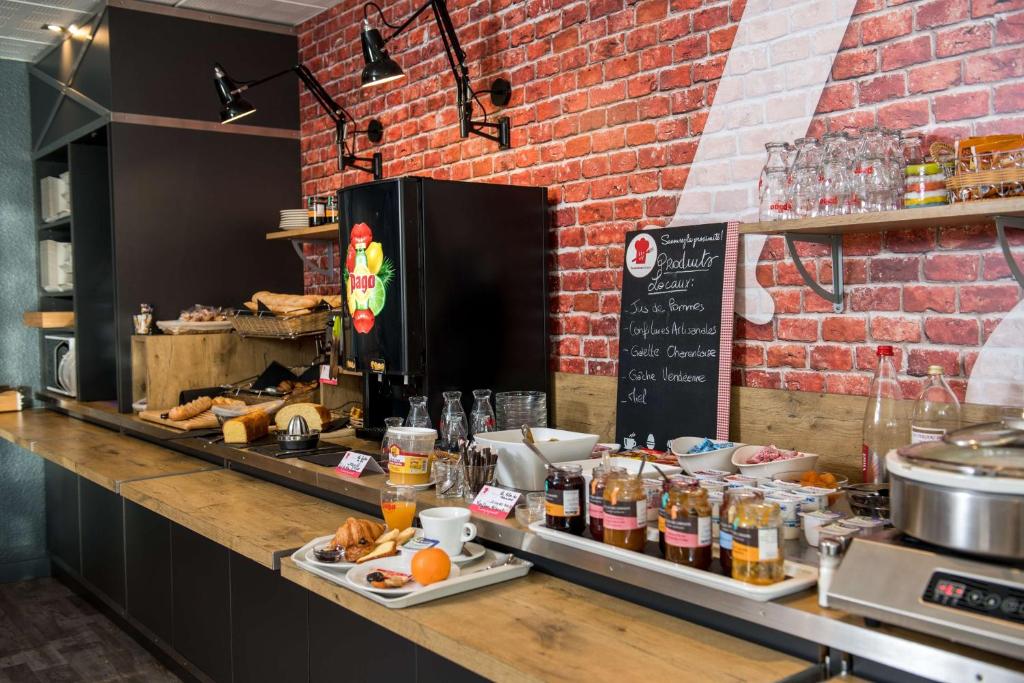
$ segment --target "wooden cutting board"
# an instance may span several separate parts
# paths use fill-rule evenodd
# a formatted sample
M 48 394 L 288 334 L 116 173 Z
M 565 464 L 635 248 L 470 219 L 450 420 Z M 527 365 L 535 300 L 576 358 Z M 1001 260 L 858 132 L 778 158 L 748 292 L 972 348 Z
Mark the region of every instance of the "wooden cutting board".
M 211 410 L 207 411 L 187 420 L 177 421 L 161 417 L 161 415 L 166 413 L 169 409 L 164 410 L 147 410 L 139 412 L 139 417 L 144 420 L 181 430 L 186 431 L 205 429 L 214 429 L 220 427 L 217 418 Z

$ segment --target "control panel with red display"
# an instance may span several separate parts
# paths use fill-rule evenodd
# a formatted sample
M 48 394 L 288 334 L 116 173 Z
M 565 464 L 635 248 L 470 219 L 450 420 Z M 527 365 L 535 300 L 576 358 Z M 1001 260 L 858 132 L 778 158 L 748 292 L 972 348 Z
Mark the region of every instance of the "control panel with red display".
M 959 576 L 943 572 L 934 572 L 923 596 L 925 602 L 941 605 L 959 610 L 980 614 L 1017 623 L 1024 624 L 1024 589 L 1000 583 L 969 577 Z

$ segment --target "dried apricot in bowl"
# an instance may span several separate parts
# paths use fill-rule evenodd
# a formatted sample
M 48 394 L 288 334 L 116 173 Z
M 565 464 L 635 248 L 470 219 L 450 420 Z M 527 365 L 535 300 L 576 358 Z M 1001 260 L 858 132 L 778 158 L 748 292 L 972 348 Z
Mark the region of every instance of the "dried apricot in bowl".
M 445 551 L 435 547 L 418 551 L 413 557 L 411 563 L 411 572 L 414 579 L 423 586 L 448 579 L 451 568 L 451 560 Z

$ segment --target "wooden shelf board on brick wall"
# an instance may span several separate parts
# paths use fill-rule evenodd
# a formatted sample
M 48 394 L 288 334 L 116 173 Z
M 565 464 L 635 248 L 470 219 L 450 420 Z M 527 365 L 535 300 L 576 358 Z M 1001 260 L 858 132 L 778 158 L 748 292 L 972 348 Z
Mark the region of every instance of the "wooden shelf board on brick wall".
M 339 240 L 339 227 L 337 223 L 333 223 L 310 228 L 287 230 L 280 230 L 266 234 L 266 240 L 327 240 L 331 239 L 335 240 Z
M 74 312 L 70 311 L 29 311 L 23 313 L 23 323 L 26 327 L 30 327 L 44 329 L 65 329 L 74 327 Z
M 965 225 L 975 223 L 992 222 L 996 216 L 1024 216 L 1024 197 L 982 200 L 928 208 L 920 208 L 840 216 L 743 224 L 739 228 L 740 234 L 835 234 L 858 233 Z

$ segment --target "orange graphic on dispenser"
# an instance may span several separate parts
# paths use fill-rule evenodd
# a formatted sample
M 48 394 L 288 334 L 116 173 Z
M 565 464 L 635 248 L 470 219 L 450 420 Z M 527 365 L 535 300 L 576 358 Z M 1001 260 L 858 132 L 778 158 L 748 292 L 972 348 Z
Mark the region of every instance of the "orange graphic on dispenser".
M 348 312 L 352 319 L 355 331 L 360 334 L 367 334 L 373 329 L 376 318 L 384 308 L 386 301 L 386 291 L 394 276 L 394 267 L 390 260 L 384 256 L 382 244 L 373 240 L 371 227 L 364 223 L 357 223 L 352 226 L 345 262 L 344 277 Z

